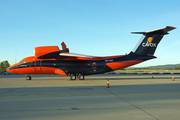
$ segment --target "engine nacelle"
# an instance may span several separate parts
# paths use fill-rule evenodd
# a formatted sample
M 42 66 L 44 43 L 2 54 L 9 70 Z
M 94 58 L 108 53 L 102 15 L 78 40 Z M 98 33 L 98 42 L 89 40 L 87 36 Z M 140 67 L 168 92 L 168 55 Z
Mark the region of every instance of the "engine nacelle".
M 38 59 L 46 59 L 51 58 L 56 56 L 52 56 L 54 52 L 55 53 L 62 51 L 60 50 L 59 50 L 58 46 L 44 46 L 40 47 L 35 47 L 34 53 L 35 51 L 35 57 Z M 57 55 L 59 55 L 58 53 Z

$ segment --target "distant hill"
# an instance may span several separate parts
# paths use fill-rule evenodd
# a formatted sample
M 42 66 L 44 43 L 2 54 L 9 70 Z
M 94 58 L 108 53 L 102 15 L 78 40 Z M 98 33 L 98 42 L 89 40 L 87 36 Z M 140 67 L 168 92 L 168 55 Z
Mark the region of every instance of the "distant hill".
M 178 67 L 180 67 L 180 64 L 169 64 L 165 65 L 160 65 L 154 66 L 142 67 L 138 68 L 140 67 L 130 67 L 126 69 L 143 69 L 147 68 L 152 69 L 166 69 L 173 68 L 171 69 Z

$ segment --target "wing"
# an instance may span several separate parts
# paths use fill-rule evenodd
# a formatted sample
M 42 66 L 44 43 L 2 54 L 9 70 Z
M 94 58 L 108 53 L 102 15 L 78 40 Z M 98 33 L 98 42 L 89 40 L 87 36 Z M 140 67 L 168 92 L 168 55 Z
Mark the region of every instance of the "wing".
M 36 47 L 35 50 L 35 54 L 36 58 L 41 59 L 61 59 L 68 58 L 65 60 L 72 59 L 80 59 L 82 60 L 86 58 L 88 59 L 97 58 L 93 56 L 82 55 L 82 54 L 69 53 L 69 48 L 67 48 L 65 43 L 63 42 L 61 43 L 62 49 L 61 51 L 58 47 L 59 46 L 48 46 Z
M 69 49 L 65 47 L 67 46 L 66 45 L 63 41 L 61 44 L 63 50 L 68 50 L 68 52 L 63 52 L 59 53 L 59 56 L 64 58 L 68 57 L 69 58 L 70 57 L 77 58 L 81 59 L 79 58 L 90 58 L 90 59 L 95 57 L 91 56 L 83 55 L 81 54 L 69 53 Z
M 60 56 L 66 57 L 70 57 L 83 58 L 90 58 L 90 59 L 95 57 L 93 56 L 89 56 L 80 54 L 70 53 L 59 53 Z

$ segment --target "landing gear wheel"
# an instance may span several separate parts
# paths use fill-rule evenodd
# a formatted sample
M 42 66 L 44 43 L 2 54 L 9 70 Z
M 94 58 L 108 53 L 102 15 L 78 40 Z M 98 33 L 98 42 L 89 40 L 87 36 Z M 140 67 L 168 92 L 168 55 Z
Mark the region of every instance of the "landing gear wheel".
M 26 80 L 31 80 L 31 76 L 26 76 Z
M 79 81 L 80 80 L 84 80 L 84 75 L 80 74 L 78 76 Z
M 76 80 L 76 75 L 72 74 L 70 76 L 70 80 Z

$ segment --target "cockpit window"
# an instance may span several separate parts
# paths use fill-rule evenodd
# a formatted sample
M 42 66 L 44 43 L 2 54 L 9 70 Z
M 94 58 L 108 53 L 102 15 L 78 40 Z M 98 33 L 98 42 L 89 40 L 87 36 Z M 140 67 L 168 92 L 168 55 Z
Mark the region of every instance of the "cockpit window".
M 26 60 L 22 60 L 18 63 L 26 63 Z

